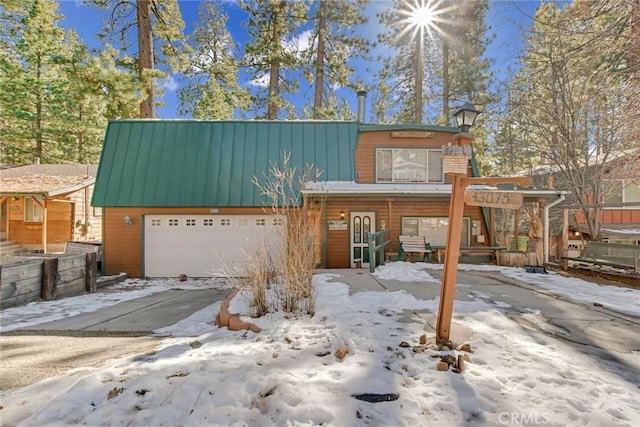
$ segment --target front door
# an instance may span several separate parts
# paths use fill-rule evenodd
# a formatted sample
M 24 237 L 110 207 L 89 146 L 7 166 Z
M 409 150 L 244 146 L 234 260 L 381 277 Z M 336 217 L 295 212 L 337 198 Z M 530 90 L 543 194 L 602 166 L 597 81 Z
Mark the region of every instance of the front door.
M 359 263 L 362 268 L 369 268 L 369 254 L 367 238 L 367 232 L 375 233 L 375 212 L 350 212 L 350 267 L 353 268 Z

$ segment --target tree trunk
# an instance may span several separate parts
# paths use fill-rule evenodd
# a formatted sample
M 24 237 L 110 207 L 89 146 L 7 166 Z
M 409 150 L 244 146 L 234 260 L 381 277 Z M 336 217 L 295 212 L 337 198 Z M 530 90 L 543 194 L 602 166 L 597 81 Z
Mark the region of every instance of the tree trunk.
M 40 84 L 41 82 L 41 60 L 40 55 L 38 55 L 37 62 L 37 81 L 39 86 L 37 91 L 36 108 L 36 119 L 35 128 L 36 136 L 35 134 L 36 143 L 34 159 L 33 160 L 35 164 L 39 164 L 41 159 L 42 153 L 42 144 L 43 140 L 42 129 L 42 111 L 43 95 Z
M 314 98 L 314 118 L 316 119 L 320 118 L 319 113 L 323 106 L 323 99 L 322 94 L 323 90 L 324 70 L 325 44 L 325 38 L 326 16 L 327 4 L 326 0 L 321 0 L 318 12 L 319 13 L 318 36 L 318 45 L 316 55 L 316 61 L 315 65 L 316 71 L 315 89 Z
M 442 116 L 444 121 L 443 125 L 449 125 L 449 94 L 450 90 L 449 69 L 449 47 L 448 43 L 445 38 L 443 41 L 442 62 L 443 66 L 442 70 L 443 76 L 443 86 L 442 109 Z
M 151 0 L 137 0 L 138 45 L 139 51 L 139 77 L 142 82 L 145 78 L 145 70 L 154 70 L 153 45 L 153 38 L 151 22 Z M 153 79 L 148 80 L 146 90 L 147 96 L 140 104 L 140 118 L 155 118 L 154 87 Z
M 281 2 L 273 12 L 272 21 L 273 19 L 272 42 L 275 45 L 273 49 L 274 53 L 271 59 L 268 104 L 267 119 L 272 120 L 276 120 L 277 118 L 279 100 L 278 102 L 279 88 L 279 75 L 281 58 L 280 57 L 282 47 L 280 45 L 280 36 L 281 31 L 280 27 L 282 18 L 281 16 L 284 3 Z
M 423 111 L 423 68 L 424 66 L 423 61 L 424 39 L 424 30 L 422 26 L 420 26 L 416 43 L 416 71 L 415 94 L 415 123 L 422 123 Z

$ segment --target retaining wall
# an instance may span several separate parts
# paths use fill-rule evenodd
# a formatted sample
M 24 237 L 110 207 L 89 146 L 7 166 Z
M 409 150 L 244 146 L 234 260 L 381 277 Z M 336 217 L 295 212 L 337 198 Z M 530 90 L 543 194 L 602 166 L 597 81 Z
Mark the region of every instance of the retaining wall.
M 73 255 L 65 255 L 53 257 L 31 258 L 6 266 L 0 265 L 0 309 L 27 304 L 31 302 L 42 300 L 52 300 L 58 298 L 77 295 L 87 292 L 95 292 L 97 288 L 96 282 L 97 274 L 97 257 L 95 253 Z

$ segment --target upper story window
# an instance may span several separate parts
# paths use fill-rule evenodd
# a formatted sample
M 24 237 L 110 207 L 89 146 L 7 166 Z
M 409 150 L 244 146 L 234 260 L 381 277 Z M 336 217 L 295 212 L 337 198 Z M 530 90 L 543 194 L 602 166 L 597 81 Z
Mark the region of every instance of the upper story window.
M 376 150 L 376 182 L 383 183 L 440 183 L 444 182 L 444 177 L 441 157 L 441 153 L 439 149 L 393 148 L 380 148 Z
M 607 187 L 604 203 L 623 203 L 640 202 L 640 180 L 626 180 L 612 180 L 607 183 Z
M 43 209 L 41 205 L 31 197 L 24 197 L 24 222 L 43 222 Z

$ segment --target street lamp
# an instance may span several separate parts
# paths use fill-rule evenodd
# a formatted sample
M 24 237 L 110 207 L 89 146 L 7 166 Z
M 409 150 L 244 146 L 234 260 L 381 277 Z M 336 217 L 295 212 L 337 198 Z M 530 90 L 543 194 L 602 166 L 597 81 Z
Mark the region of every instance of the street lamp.
M 456 126 L 460 128 L 460 133 L 469 133 L 469 129 L 474 123 L 476 118 L 482 111 L 477 110 L 473 104 L 466 102 L 463 106 L 458 109 L 453 115 L 456 121 Z

